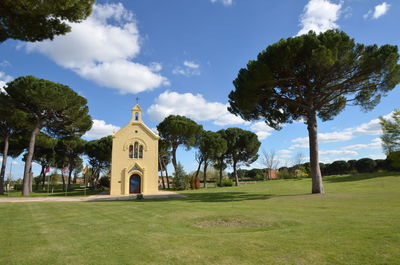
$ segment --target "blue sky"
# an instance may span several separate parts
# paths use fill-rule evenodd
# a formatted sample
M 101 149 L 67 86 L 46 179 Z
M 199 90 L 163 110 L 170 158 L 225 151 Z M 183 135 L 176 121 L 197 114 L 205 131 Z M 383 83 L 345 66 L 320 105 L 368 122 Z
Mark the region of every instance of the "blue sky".
M 297 35 L 312 29 L 319 32 L 334 28 L 343 30 L 358 42 L 366 44 L 385 44 L 400 45 L 399 23 L 400 5 L 399 1 L 351 0 L 336 1 L 320 0 L 282 0 L 278 1 L 252 0 L 149 0 L 133 1 L 123 0 L 119 1 L 98 1 L 90 18 L 79 24 L 72 24 L 72 33 L 41 43 L 26 43 L 10 40 L 0 44 L 0 86 L 18 76 L 32 75 L 68 85 L 89 100 L 90 113 L 95 121 L 93 128 L 84 138 L 94 139 L 110 134 L 112 130 L 124 126 L 130 119 L 132 108 L 139 96 L 145 123 L 152 129 L 168 114 L 178 114 L 188 116 L 210 130 L 232 127 L 239 127 L 254 131 L 262 142 L 261 150 L 274 150 L 281 159 L 281 166 L 291 164 L 295 155 L 299 152 L 303 153 L 306 162 L 308 154 L 306 126 L 300 122 L 287 125 L 280 131 L 274 131 L 262 122 L 245 122 L 226 111 L 227 96 L 233 88 L 232 82 L 241 68 L 269 45 L 281 39 Z M 397 86 L 373 111 L 365 113 L 356 107 L 349 107 L 332 121 L 319 123 L 320 143 L 320 161 L 325 162 L 341 159 L 347 160 L 365 157 L 384 158 L 379 138 L 381 133 L 377 117 L 388 115 L 399 106 L 400 90 Z M 178 160 L 182 162 L 187 171 L 195 170 L 194 151 L 187 152 L 183 149 L 178 151 Z M 22 175 L 22 163 L 18 158 L 14 163 L 14 176 Z M 252 166 L 262 167 L 261 159 Z

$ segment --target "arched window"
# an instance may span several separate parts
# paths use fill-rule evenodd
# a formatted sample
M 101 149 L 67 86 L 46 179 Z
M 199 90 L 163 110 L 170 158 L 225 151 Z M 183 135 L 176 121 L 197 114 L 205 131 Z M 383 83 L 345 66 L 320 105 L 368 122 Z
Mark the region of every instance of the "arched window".
M 139 114 L 137 111 L 135 114 L 135 121 L 138 121 L 139 119 Z
M 133 158 L 133 145 L 130 145 L 129 148 L 129 158 Z
M 140 145 L 139 150 L 139 158 L 143 158 L 143 147 L 144 146 Z
M 139 145 L 138 142 L 135 142 L 134 145 L 134 158 L 138 158 L 138 148 L 139 150 L 138 145 Z

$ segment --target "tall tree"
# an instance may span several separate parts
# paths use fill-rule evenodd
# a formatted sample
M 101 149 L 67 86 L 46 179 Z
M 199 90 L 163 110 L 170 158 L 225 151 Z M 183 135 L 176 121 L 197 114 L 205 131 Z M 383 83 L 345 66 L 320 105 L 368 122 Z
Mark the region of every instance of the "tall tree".
M 85 151 L 85 149 L 86 141 L 78 137 L 65 137 L 60 139 L 59 140 L 56 147 L 57 154 L 58 152 L 63 153 L 66 157 L 68 165 L 68 190 L 72 189 L 71 188 L 72 174 L 75 169 L 83 162 L 81 161 L 80 157 Z
M 263 151 L 263 163 L 266 167 L 267 173 L 266 175 L 268 179 L 272 179 L 272 170 L 276 170 L 279 166 L 279 162 L 278 158 L 277 158 L 274 150 L 272 150 L 268 152 L 264 150 Z
M 229 128 L 225 130 L 225 139 L 227 143 L 227 156 L 233 169 L 233 173 L 235 180 L 236 186 L 239 186 L 239 179 L 237 173 L 237 166 L 240 164 L 249 165 L 254 162 L 258 159 L 258 151 L 261 144 L 258 139 L 257 135 L 250 131 L 245 130 L 238 128 Z
M 317 116 L 323 121 L 332 119 L 343 110 L 348 103 L 361 106 L 362 110 L 370 110 L 379 103 L 381 97 L 396 86 L 400 80 L 399 54 L 396 46 L 386 45 L 380 46 L 358 44 L 342 31 L 330 30 L 318 35 L 311 31 L 307 34 L 282 40 L 269 46 L 257 56 L 257 60 L 249 61 L 246 68 L 240 70 L 238 75 L 234 82 L 235 90 L 229 94 L 229 111 L 247 120 L 255 120 L 264 119 L 266 124 L 276 129 L 280 129 L 282 124 L 304 119 L 307 126 L 309 138 L 310 160 L 312 183 L 312 193 L 324 193 L 323 186 L 319 164 L 317 128 Z
M 227 151 L 227 142 L 219 133 L 210 131 L 203 131 L 200 138 L 199 145 L 199 150 L 202 156 L 204 165 L 203 170 L 203 185 L 205 189 L 207 185 L 206 179 L 207 169 L 210 162 L 215 160 Z
M 17 1 L 9 0 L 2 0 L 0 7 L 0 42 L 10 39 L 16 39 L 24 41 L 41 41 L 45 39 L 52 39 L 57 35 L 62 35 L 72 31 L 68 22 L 80 22 L 90 15 L 95 0 L 21 0 Z
M 24 169 L 23 192 L 24 197 L 29 195 L 29 183 L 30 179 L 29 174 L 31 166 L 36 137 L 38 133 L 42 130 L 49 135 L 61 137 L 66 136 L 80 136 L 90 129 L 92 125 L 91 117 L 88 113 L 87 100 L 79 95 L 67 86 L 31 76 L 24 76 L 7 83 L 5 90 L 12 100 L 16 107 L 27 113 L 32 121 L 33 126 L 30 135 L 28 153 Z
M 100 176 L 101 172 L 107 171 L 111 165 L 112 143 L 112 136 L 107 136 L 97 140 L 93 140 L 86 143 L 85 148 L 85 154 L 87 155 L 92 169 L 90 179 L 92 184 L 92 188 L 96 190 L 96 185 Z
M 214 162 L 214 166 L 219 172 L 219 178 L 218 182 L 221 187 L 222 185 L 223 176 L 223 172 L 227 167 L 228 163 L 227 158 L 228 158 L 227 153 L 228 149 L 225 149 L 227 150 L 223 153 L 220 153 L 219 155 L 215 157 Z M 220 130 L 216 132 L 226 141 L 227 144 L 227 136 L 224 129 Z
M 21 135 L 24 131 L 29 130 L 29 125 L 27 122 L 27 115 L 26 113 L 15 108 L 15 107 L 12 103 L 12 101 L 8 95 L 0 92 L 0 136 L 2 137 L 1 152 L 3 156 L 0 174 L 0 194 L 4 194 L 4 179 L 7 161 L 7 157 L 9 156 L 10 141 L 14 140 L 13 142 L 14 146 L 11 146 L 12 149 L 19 154 L 24 150 L 20 147 L 19 143 L 21 139 Z
M 170 187 L 169 178 L 168 174 L 167 167 L 170 162 L 171 158 L 170 160 L 171 153 L 170 150 L 170 146 L 169 142 L 163 139 L 160 139 L 159 142 L 158 146 L 159 150 L 159 165 L 161 173 L 163 184 L 163 188 L 165 188 L 165 185 L 163 176 L 162 172 L 165 171 L 166 175 L 167 185 L 168 190 Z
M 57 139 L 55 139 L 43 133 L 39 133 L 36 140 L 34 154 L 32 160 L 39 164 L 41 167 L 40 179 L 42 183 L 42 191 L 45 186 L 46 174 L 50 167 L 55 165 L 55 158 L 56 154 L 54 149 L 57 143 Z
M 202 130 L 202 126 L 198 124 L 192 120 L 186 117 L 177 115 L 170 115 L 163 120 L 157 127 L 158 132 L 159 131 L 161 138 L 167 140 L 170 144 L 172 151 L 172 163 L 176 172 L 177 166 L 176 151 L 180 145 L 184 145 L 188 150 L 196 144 L 196 137 L 200 134 Z
M 400 151 L 400 110 L 395 110 L 392 114 L 390 119 L 386 119 L 382 117 L 380 117 L 380 123 L 382 127 L 383 134 L 381 138 L 382 140 L 383 147 L 386 153 L 388 154 L 393 152 Z

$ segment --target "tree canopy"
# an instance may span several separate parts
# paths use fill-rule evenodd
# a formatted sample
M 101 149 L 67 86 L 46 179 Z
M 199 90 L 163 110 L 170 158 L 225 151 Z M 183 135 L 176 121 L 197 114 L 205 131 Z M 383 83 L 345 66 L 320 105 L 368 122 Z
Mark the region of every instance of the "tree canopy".
M 95 0 L 20 0 L 16 1 L 12 0 L 2 0 L 0 7 L 0 43 L 8 39 L 15 39 L 32 42 L 37 41 L 41 41 L 47 39 L 52 39 L 57 35 L 62 35 L 72 31 L 68 22 L 80 22 L 90 15 Z
M 70 136 L 81 136 L 92 127 L 92 120 L 88 113 L 87 100 L 79 95 L 67 86 L 31 76 L 24 76 L 7 83 L 5 89 L 15 107 L 23 112 L 27 113 L 29 119 L 33 125 L 32 126 L 27 157 L 24 170 L 24 180 L 23 193 L 25 196 L 29 194 L 29 176 L 36 138 L 37 134 L 42 131 L 51 136 L 63 137 Z
M 227 149 L 226 153 L 228 161 L 229 161 L 233 168 L 233 174 L 235 178 L 236 185 L 239 186 L 239 180 L 237 174 L 237 168 L 238 164 L 250 165 L 258 159 L 258 151 L 261 144 L 256 134 L 250 131 L 245 130 L 238 128 L 229 128 L 225 130 L 223 136 L 227 143 Z
M 395 152 L 400 151 L 400 110 L 395 110 L 391 116 L 391 119 L 386 119 L 382 117 L 380 117 L 383 134 L 381 138 L 382 139 L 383 147 L 386 153 L 388 154 L 392 152 Z
M 196 140 L 202 130 L 202 125 L 197 124 L 196 122 L 186 117 L 178 115 L 170 115 L 163 120 L 157 127 L 161 138 L 167 140 L 170 144 L 172 151 L 172 162 L 175 170 L 177 169 L 176 150 L 180 145 L 184 145 L 188 149 L 196 144 Z
M 235 89 L 229 94 L 229 111 L 247 120 L 255 120 L 264 119 L 266 124 L 276 129 L 280 129 L 282 124 L 304 119 L 309 133 L 310 161 L 313 193 L 324 193 L 319 165 L 317 130 L 317 117 L 324 121 L 332 119 L 344 109 L 349 104 L 360 106 L 364 110 L 369 110 L 378 104 L 382 96 L 395 87 L 400 82 L 400 68 L 398 64 L 399 56 L 397 47 L 392 45 L 383 46 L 358 44 L 345 33 L 335 30 L 329 30 L 323 33 L 317 34 L 311 31 L 307 34 L 282 40 L 269 46 L 259 54 L 256 60 L 249 61 L 246 68 L 240 70 L 238 76 L 233 82 Z
M 204 165 L 204 171 L 203 169 L 204 177 L 204 187 L 206 187 L 206 178 L 207 168 L 210 161 L 215 161 L 224 154 L 227 150 L 227 141 L 219 133 L 210 131 L 203 131 L 199 140 L 199 150 L 201 153 Z

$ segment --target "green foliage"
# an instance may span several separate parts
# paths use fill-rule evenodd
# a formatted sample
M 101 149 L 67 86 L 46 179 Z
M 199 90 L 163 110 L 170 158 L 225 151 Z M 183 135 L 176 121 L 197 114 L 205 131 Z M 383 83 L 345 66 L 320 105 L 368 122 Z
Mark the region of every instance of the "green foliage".
M 223 178 L 222 185 L 224 187 L 229 187 L 233 186 L 233 181 L 231 179 L 227 178 L 225 178 L 224 180 Z
M 50 135 L 59 136 L 80 136 L 90 129 L 92 125 L 91 117 L 88 113 L 87 100 L 79 95 L 67 86 L 31 76 L 24 76 L 7 83 L 5 89 L 13 103 L 17 108 L 27 113 L 29 118 L 37 128 L 42 129 Z
M 85 148 L 85 153 L 89 159 L 89 163 L 92 167 L 89 175 L 91 180 L 94 181 L 98 180 L 100 176 L 100 173 L 109 170 L 111 165 L 112 145 L 112 136 L 107 136 L 97 140 L 93 140 L 86 143 Z
M 359 106 L 364 110 L 370 110 L 380 102 L 381 97 L 394 88 L 400 81 L 400 75 L 399 56 L 397 46 L 387 45 L 382 46 L 357 44 L 346 33 L 335 30 L 329 30 L 317 35 L 311 31 L 307 34 L 282 40 L 269 46 L 259 54 L 256 60 L 249 61 L 246 68 L 240 70 L 238 76 L 233 82 L 235 89 L 229 95 L 230 112 L 249 121 L 262 119 L 272 128 L 281 129 L 282 124 L 304 119 L 309 132 L 310 148 L 310 157 L 311 173 L 313 180 L 312 193 L 323 193 L 321 174 L 318 166 L 317 125 L 317 116 L 323 121 L 332 119 L 342 111 L 348 102 Z
M 399 82 L 400 74 L 398 47 L 389 45 L 382 46 L 357 44 L 347 34 L 332 29 L 318 35 L 311 31 L 307 34 L 282 40 L 268 47 L 258 55 L 257 60 L 248 62 L 247 68 L 240 70 L 237 78 L 234 82 L 235 90 L 229 94 L 230 111 L 246 120 L 255 120 L 263 118 L 269 126 L 279 129 L 281 124 L 290 122 L 303 118 L 307 121 L 310 112 L 315 112 L 323 120 L 330 120 L 344 109 L 346 102 L 351 100 L 353 104 L 359 105 L 364 109 L 371 109 L 379 102 L 381 97 L 396 86 Z
M 232 165 L 235 164 L 241 163 L 248 166 L 254 162 L 258 159 L 258 151 L 261 144 L 258 139 L 257 135 L 250 131 L 245 130 L 238 128 L 229 128 L 225 130 L 225 137 L 224 137 L 227 142 L 227 150 L 226 154 Z
M 199 149 L 205 161 L 211 160 L 215 160 L 227 151 L 227 141 L 219 134 L 215 132 L 209 131 L 203 131 L 199 140 Z
M 380 117 L 380 123 L 382 127 L 383 133 L 382 137 L 381 138 L 383 143 L 383 147 L 387 154 L 391 153 L 392 152 L 400 151 L 400 110 L 395 110 L 391 116 L 391 119 L 385 119 L 382 117 Z
M 349 172 L 349 166 L 347 162 L 342 160 L 338 160 L 340 161 L 335 161 L 328 166 L 327 169 L 328 170 L 330 174 L 335 175 L 339 175 L 344 174 Z
M 279 170 L 277 174 L 279 178 L 284 179 L 293 179 L 297 177 L 289 171 L 288 168 L 283 168 Z
M 99 186 L 105 188 L 110 188 L 110 177 L 107 175 L 102 176 L 99 180 Z
M 47 39 L 52 39 L 57 35 L 62 35 L 70 32 L 71 28 L 67 22 L 80 22 L 90 15 L 95 0 L 20 0 L 16 1 L 10 0 L 2 0 L 0 10 L 0 43 L 10 38 L 25 41 L 41 41 Z
M 373 160 L 369 158 L 363 158 L 359 160 L 358 159 L 355 165 L 356 168 L 359 173 L 367 173 L 372 172 L 375 170 L 376 166 L 376 162 Z
M 157 127 L 161 138 L 167 140 L 172 148 L 176 148 L 180 145 L 184 145 L 186 148 L 190 148 L 196 144 L 196 138 L 202 130 L 202 126 L 198 124 L 192 120 L 186 117 L 177 115 L 170 115 L 163 120 Z
M 174 174 L 173 182 L 173 186 L 175 190 L 184 190 L 189 189 L 190 185 L 190 176 L 187 175 L 181 163 L 178 163 L 177 166 L 176 170 Z
M 177 170 L 177 165 L 176 152 L 177 148 L 181 145 L 185 146 L 187 150 L 196 145 L 197 140 L 199 137 L 203 129 L 201 125 L 186 117 L 177 115 L 170 115 L 163 120 L 157 127 L 159 133 L 161 138 L 167 141 L 172 149 L 172 161 L 175 171 Z
M 388 162 L 393 169 L 398 170 L 400 169 L 400 151 L 395 151 L 397 152 L 392 152 L 388 154 L 387 159 Z

